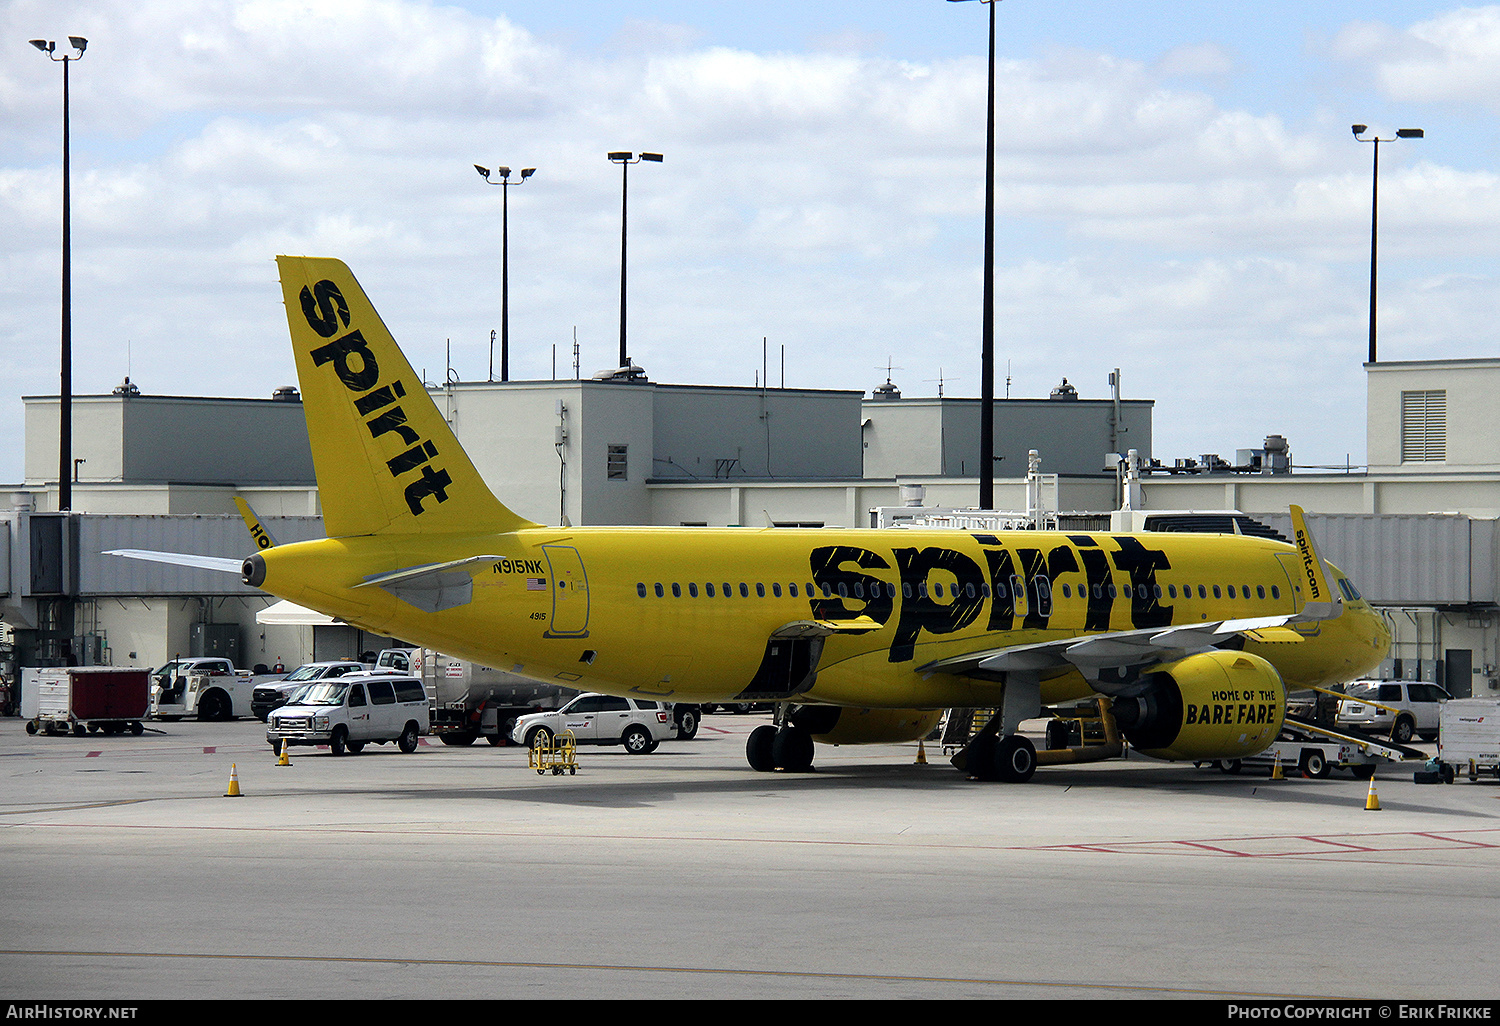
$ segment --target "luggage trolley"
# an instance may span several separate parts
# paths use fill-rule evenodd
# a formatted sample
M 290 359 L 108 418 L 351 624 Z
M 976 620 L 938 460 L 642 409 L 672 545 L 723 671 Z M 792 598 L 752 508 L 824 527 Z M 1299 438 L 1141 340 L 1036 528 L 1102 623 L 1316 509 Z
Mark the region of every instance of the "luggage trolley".
M 528 762 L 530 768 L 535 769 L 538 775 L 543 775 L 549 770 L 555 775 L 560 775 L 565 771 L 570 774 L 577 774 L 576 749 L 576 737 L 571 730 L 565 730 L 555 737 L 539 735 L 529 751 Z

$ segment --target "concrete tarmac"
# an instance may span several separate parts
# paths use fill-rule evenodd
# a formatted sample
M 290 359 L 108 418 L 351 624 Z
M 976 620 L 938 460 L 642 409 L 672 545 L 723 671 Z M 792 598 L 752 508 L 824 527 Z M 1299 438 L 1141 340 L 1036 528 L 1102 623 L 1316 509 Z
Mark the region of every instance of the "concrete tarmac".
M 387 744 L 342 757 L 302 747 L 280 768 L 258 722 L 151 724 L 144 736 L 28 737 L 19 719 L 0 719 L 0 996 L 16 1000 L 142 1000 L 172 998 L 1218 998 L 1496 999 L 1500 986 L 1482 966 L 1492 942 L 1500 879 L 1500 786 L 1494 779 L 1419 787 L 1408 763 L 1377 774 L 1378 811 L 1366 810 L 1369 783 L 1338 773 L 1324 780 L 1227 773 L 1141 759 L 1040 770 L 1026 786 L 969 782 L 933 746 L 899 745 L 819 749 L 814 773 L 754 773 L 744 762 L 744 738 L 765 716 L 710 715 L 697 739 L 631 757 L 618 748 L 581 748 L 577 776 L 537 776 L 519 747 L 446 747 L 429 738 L 410 756 Z M 225 798 L 233 765 L 242 795 Z

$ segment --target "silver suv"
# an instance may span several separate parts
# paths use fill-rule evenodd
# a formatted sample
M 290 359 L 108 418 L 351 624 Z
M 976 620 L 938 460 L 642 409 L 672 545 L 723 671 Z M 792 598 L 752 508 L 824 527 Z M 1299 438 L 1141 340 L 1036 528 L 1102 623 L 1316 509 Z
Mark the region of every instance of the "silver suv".
M 1440 706 L 1452 697 L 1446 690 L 1434 684 L 1415 681 L 1355 680 L 1345 687 L 1347 697 L 1339 701 L 1336 723 L 1340 726 L 1355 727 L 1370 733 L 1388 734 L 1398 745 L 1412 741 L 1414 735 L 1428 741 L 1438 737 Z
M 624 698 L 585 692 L 558 710 L 524 715 L 517 719 L 511 735 L 513 742 L 533 747 L 568 730 L 572 732 L 578 744 L 623 745 L 629 754 L 645 754 L 654 751 L 661 741 L 674 736 L 677 730 L 670 707 L 665 703 L 642 699 Z

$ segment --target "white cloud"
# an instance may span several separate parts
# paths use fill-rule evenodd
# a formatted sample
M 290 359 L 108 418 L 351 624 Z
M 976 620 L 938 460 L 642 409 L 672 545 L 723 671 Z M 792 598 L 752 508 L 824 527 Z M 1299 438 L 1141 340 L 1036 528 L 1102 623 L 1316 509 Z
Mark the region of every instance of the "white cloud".
M 1386 95 L 1407 102 L 1459 102 L 1493 106 L 1500 102 L 1500 5 L 1474 8 L 1460 8 L 1400 30 L 1376 23 L 1358 23 L 1348 26 L 1335 37 L 1334 52 L 1345 59 L 1369 66 Z
M 186 0 L 97 0 L 71 25 L 37 0 L 0 8 L 0 38 L 83 32 L 92 45 L 75 72 L 75 333 L 80 391 L 105 391 L 124 375 L 127 340 L 134 377 L 146 391 L 266 395 L 293 375 L 272 258 L 278 251 L 340 256 L 352 265 L 417 365 L 439 378 L 448 339 L 461 375 L 483 376 L 490 330 L 498 326 L 500 192 L 479 182 L 470 164 L 537 166 L 537 176 L 510 193 L 513 367 L 522 376 L 568 367 L 576 327 L 586 374 L 615 360 L 620 171 L 604 158 L 608 149 L 661 150 L 667 160 L 630 171 L 632 352 L 658 380 L 749 383 L 763 336 L 786 347 L 792 385 L 870 388 L 889 354 L 900 353 L 909 395 L 944 368 L 951 394 L 979 391 L 972 353 L 978 333 L 986 63 L 979 57 L 905 62 L 831 47 L 800 55 L 703 46 L 682 26 L 634 25 L 604 57 L 544 45 L 523 26 L 413 0 L 246 0 L 206 5 Z M 1225 105 L 1204 82 L 1237 70 L 1237 57 L 1213 41 L 1177 46 L 1152 65 L 1105 53 L 1064 50 L 999 62 L 1000 342 L 1016 373 L 1015 394 L 1042 395 L 1065 374 L 1088 395 L 1102 395 L 1107 371 L 1122 365 L 1131 394 L 1158 397 L 1158 456 L 1249 444 L 1271 430 L 1357 453 L 1363 446 L 1362 417 L 1309 404 L 1294 423 L 1267 423 L 1294 363 L 1319 393 L 1344 398 L 1361 391 L 1369 187 L 1364 153 L 1320 120 Z M 0 239 L 0 368 L 13 391 L 0 410 L 0 430 L 19 431 L 19 394 L 55 390 L 58 70 L 33 57 L 0 63 L 0 219 L 19 228 Z M 1455 270 L 1444 259 L 1492 259 L 1500 221 L 1495 175 L 1431 162 L 1383 171 L 1384 254 L 1434 264 L 1382 288 L 1392 351 L 1493 342 L 1495 278 L 1488 264 Z M 1344 52 L 1424 54 L 1437 45 L 1414 29 L 1340 36 Z M 0 480 L 19 478 L 19 459 L 0 463 Z

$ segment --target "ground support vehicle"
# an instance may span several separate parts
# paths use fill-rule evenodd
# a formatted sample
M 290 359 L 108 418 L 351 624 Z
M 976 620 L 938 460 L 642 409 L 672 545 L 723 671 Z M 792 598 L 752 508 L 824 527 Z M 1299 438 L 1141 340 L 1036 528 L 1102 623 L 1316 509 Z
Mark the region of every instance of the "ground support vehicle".
M 227 659 L 220 657 L 193 657 L 175 659 L 153 672 L 150 694 L 150 717 L 167 720 L 194 716 L 202 720 L 225 720 L 250 715 L 253 692 L 256 680 L 248 671 L 238 669 Z
M 1452 783 L 1460 772 L 1473 781 L 1482 773 L 1494 772 L 1500 778 L 1500 699 L 1484 698 L 1453 699 L 1443 705 L 1437 753 L 1425 772 L 1435 773 L 1442 782 Z M 1419 782 L 1433 782 L 1422 778 L 1424 773 L 1418 772 L 1414 778 Z
M 251 704 L 254 688 L 254 679 L 246 676 L 194 672 L 174 678 L 172 686 L 166 689 L 154 684 L 151 688 L 150 717 L 156 719 L 171 720 L 193 717 L 207 721 L 227 720 L 252 715 Z
M 570 730 L 564 730 L 561 734 L 554 738 L 549 735 L 538 736 L 538 742 L 528 749 L 528 765 L 536 771 L 538 775 L 543 775 L 550 770 L 553 775 L 560 775 L 565 771 L 571 775 L 575 775 L 577 771 L 576 748 L 576 739 Z
M 448 746 L 468 746 L 483 737 L 493 746 L 507 744 L 517 717 L 535 712 L 555 710 L 578 694 L 577 690 L 478 665 L 427 649 L 386 649 L 378 655 L 376 668 L 409 673 L 422 681 L 431 704 L 430 732 Z
M 1289 716 L 1285 720 L 1277 740 L 1257 755 L 1240 761 L 1243 766 L 1272 770 L 1279 760 L 1284 774 L 1298 773 L 1310 778 L 1324 778 L 1334 769 L 1347 770 L 1359 779 L 1370 779 L 1380 765 L 1426 758 L 1426 753 L 1380 738 L 1371 737 L 1356 730 L 1340 729 Z M 1220 762 L 1219 769 L 1236 773 L 1240 767 Z
M 23 671 L 22 714 L 27 718 L 26 729 L 29 734 L 73 734 L 81 736 L 89 732 L 141 734 L 149 702 L 148 690 L 150 671 L 144 668 L 124 667 L 65 667 L 61 668 L 29 668 Z
M 577 744 L 622 745 L 631 754 L 645 754 L 654 751 L 661 741 L 672 738 L 676 730 L 669 707 L 657 701 L 587 693 L 579 696 L 557 711 L 528 714 L 517 719 L 511 735 L 513 742 L 536 747 L 567 731 L 573 732 Z
M 291 703 L 270 712 L 266 740 L 279 755 L 284 745 L 327 745 L 333 755 L 340 756 L 348 752 L 358 754 L 368 744 L 395 741 L 403 754 L 415 751 L 419 737 L 428 733 L 429 713 L 427 697 L 420 681 L 412 676 L 365 672 L 314 682 Z

